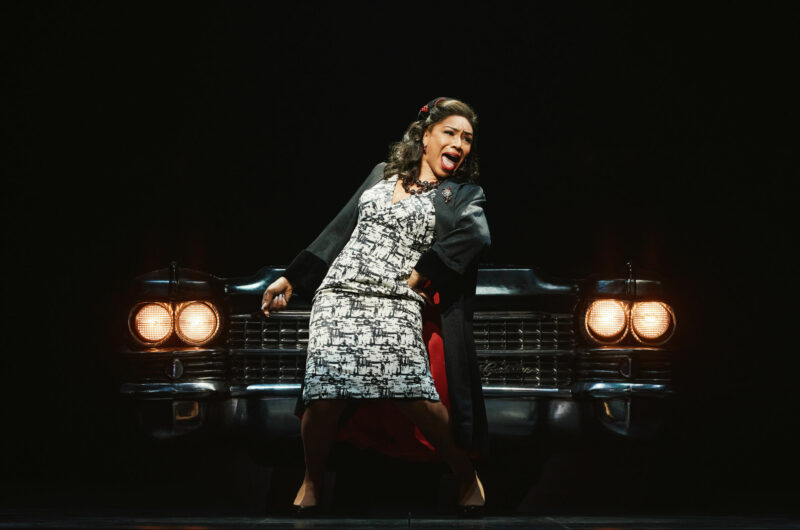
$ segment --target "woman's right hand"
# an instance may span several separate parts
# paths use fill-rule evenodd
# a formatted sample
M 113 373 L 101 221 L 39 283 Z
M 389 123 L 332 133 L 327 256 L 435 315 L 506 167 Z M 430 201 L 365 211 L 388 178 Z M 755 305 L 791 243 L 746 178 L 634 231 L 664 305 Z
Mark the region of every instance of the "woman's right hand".
M 270 310 L 277 311 L 286 308 L 292 295 L 293 287 L 285 277 L 281 276 L 268 286 L 265 291 L 262 298 L 262 304 L 261 309 L 268 318 L 270 315 Z

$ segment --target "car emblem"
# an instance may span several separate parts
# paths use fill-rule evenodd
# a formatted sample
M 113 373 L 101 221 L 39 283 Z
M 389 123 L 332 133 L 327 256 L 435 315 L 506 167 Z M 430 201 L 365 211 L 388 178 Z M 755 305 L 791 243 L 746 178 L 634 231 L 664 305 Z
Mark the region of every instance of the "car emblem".
M 443 198 L 445 203 L 449 202 L 452 198 L 453 194 L 452 190 L 450 186 L 448 186 L 441 190 L 441 194 Z
M 183 375 L 184 369 L 182 362 L 179 359 L 175 358 L 165 367 L 165 372 L 168 378 L 173 379 L 178 379 Z

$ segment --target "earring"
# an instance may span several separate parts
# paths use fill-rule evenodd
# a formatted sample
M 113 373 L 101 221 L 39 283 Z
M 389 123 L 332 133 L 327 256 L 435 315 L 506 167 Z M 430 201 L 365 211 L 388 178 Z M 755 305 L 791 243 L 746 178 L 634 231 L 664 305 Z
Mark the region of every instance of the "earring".
M 422 150 L 423 154 L 426 154 L 427 152 L 426 146 L 424 143 L 422 146 Z

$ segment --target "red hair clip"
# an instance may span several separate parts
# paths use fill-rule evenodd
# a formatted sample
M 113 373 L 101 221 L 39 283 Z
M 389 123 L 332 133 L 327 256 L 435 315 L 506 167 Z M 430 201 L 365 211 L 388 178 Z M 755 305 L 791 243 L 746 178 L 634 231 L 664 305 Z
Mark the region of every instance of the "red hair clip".
M 420 120 L 425 119 L 431 108 L 436 107 L 440 101 L 447 98 L 439 97 L 430 101 L 420 108 L 417 119 Z

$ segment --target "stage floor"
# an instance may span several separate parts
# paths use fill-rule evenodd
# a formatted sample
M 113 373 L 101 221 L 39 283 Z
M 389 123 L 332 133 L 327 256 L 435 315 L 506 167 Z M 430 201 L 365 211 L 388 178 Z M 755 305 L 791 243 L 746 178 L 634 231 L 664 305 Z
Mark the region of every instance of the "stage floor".
M 750 516 L 680 515 L 594 516 L 590 515 L 570 516 L 489 517 L 477 520 L 460 520 L 452 518 L 417 518 L 412 515 L 404 518 L 330 518 L 308 519 L 249 517 L 192 517 L 164 516 L 156 517 L 140 516 L 136 517 L 105 515 L 101 516 L 66 514 L 5 513 L 0 515 L 0 528 L 43 528 L 58 529 L 62 528 L 155 529 L 195 529 L 271 528 L 338 529 L 381 528 L 452 528 L 495 529 L 715 529 L 800 529 L 800 516 Z

